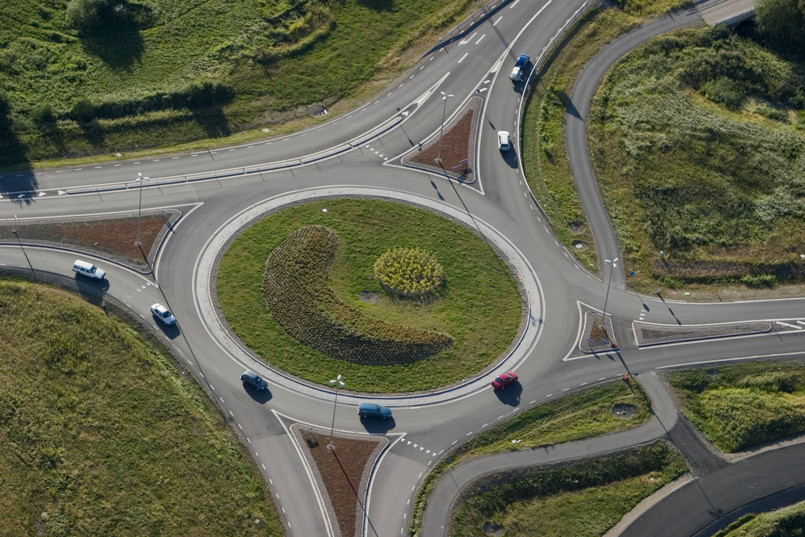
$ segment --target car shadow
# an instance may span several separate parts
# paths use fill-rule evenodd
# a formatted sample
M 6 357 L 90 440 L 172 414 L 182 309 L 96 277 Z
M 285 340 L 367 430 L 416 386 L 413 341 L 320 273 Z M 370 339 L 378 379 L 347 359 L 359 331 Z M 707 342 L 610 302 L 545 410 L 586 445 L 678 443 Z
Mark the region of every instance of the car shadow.
M 520 404 L 520 398 L 523 390 L 519 382 L 516 382 L 500 390 L 496 390 L 495 394 L 499 401 L 504 404 L 515 407 Z
M 80 275 L 76 274 L 74 279 L 77 287 L 83 299 L 90 303 L 99 307 L 104 307 L 104 298 L 110 287 L 110 283 L 107 279 L 99 280 L 92 280 Z
M 244 389 L 249 396 L 255 401 L 261 404 L 264 404 L 273 398 L 272 394 L 270 390 L 271 389 L 259 390 L 250 385 L 244 383 L 243 385 Z
M 509 151 L 505 151 L 501 152 L 502 158 L 511 168 L 516 170 L 519 167 L 518 160 L 516 151 L 513 146 Z
M 167 325 L 159 321 L 153 314 L 152 317 L 157 326 L 163 333 L 167 337 L 172 340 L 179 336 L 181 332 L 179 327 L 178 322 L 173 325 Z
M 392 429 L 396 428 L 396 423 L 393 417 L 384 420 L 383 419 L 369 418 L 359 418 L 362 424 L 368 433 L 381 435 L 386 434 Z

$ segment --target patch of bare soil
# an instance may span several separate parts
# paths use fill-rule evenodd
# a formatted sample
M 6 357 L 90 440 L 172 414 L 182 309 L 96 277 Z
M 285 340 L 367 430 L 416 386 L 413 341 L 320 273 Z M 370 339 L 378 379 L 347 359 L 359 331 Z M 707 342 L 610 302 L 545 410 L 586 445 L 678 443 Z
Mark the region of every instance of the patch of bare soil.
M 144 214 L 141 219 L 139 236 L 141 245 L 136 245 L 138 226 L 136 217 L 120 218 L 100 218 L 77 221 L 40 221 L 14 225 L 0 225 L 0 242 L 16 242 L 40 244 L 65 246 L 96 253 L 141 268 L 147 267 L 145 256 L 151 262 L 156 249 L 170 226 L 179 216 L 177 211 L 167 214 Z
M 477 123 L 477 116 L 482 102 L 481 98 L 473 98 L 467 105 L 464 110 L 445 126 L 441 139 L 440 149 L 440 136 L 436 136 L 425 146 L 418 151 L 403 158 L 403 163 L 411 166 L 422 167 L 441 173 L 465 182 L 472 182 L 475 178 L 471 167 L 474 157 L 475 134 Z
M 588 353 L 605 352 L 617 349 L 617 342 L 614 337 L 614 333 L 611 322 L 611 318 L 607 316 L 602 325 L 602 313 L 589 310 L 584 313 L 584 323 L 582 333 L 582 338 L 579 343 L 579 347 L 582 352 Z
M 386 437 L 351 437 L 337 436 L 333 439 L 334 449 L 328 447 L 328 434 L 308 429 L 302 435 L 310 455 L 315 464 L 317 476 L 329 499 L 329 507 L 335 515 L 340 532 L 341 537 L 360 536 L 363 517 L 363 501 L 372 464 L 382 450 L 388 443 Z

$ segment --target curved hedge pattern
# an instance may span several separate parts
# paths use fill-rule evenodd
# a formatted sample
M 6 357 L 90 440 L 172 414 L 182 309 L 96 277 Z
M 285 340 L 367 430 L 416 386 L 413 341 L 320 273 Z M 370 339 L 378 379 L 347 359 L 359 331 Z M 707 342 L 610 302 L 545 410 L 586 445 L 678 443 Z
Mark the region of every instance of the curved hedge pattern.
M 268 308 L 282 327 L 297 340 L 323 353 L 349 362 L 368 365 L 389 365 L 413 362 L 441 352 L 452 345 L 454 339 L 448 334 L 389 324 L 369 317 L 351 308 L 338 299 L 328 285 L 327 272 L 338 242 L 338 236 L 330 229 L 318 224 L 297 229 L 268 255 L 262 288 Z

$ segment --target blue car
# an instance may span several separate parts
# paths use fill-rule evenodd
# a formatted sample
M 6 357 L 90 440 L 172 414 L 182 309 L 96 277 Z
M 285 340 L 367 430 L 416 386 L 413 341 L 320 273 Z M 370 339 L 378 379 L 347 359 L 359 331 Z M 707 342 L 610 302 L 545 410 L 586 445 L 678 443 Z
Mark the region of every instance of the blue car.
M 372 418 L 387 419 L 391 417 L 391 411 L 389 408 L 379 405 L 371 403 L 360 403 L 358 410 L 358 414 L 360 418 Z
M 261 377 L 256 373 L 250 370 L 246 370 L 240 377 L 241 380 L 245 385 L 250 386 L 260 391 L 264 391 L 268 388 L 268 384 L 266 380 Z

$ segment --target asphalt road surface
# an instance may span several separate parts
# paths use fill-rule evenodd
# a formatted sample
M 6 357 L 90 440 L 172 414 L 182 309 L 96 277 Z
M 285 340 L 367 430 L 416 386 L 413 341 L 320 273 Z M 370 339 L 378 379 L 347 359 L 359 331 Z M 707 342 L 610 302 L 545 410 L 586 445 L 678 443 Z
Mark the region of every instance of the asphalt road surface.
M 462 384 L 428 393 L 368 398 L 346 390 L 339 394 L 335 417 L 336 430 L 387 436 L 391 442 L 374 469 L 365 503 L 364 534 L 385 537 L 407 533 L 415 490 L 431 466 L 457 444 L 523 410 L 575 390 L 620 377 L 627 371 L 642 382 L 658 370 L 705 362 L 803 356 L 803 299 L 710 304 L 673 303 L 625 291 L 622 272 L 614 273 L 607 307 L 621 350 L 613 356 L 579 354 L 580 303 L 601 307 L 608 286 L 579 265 L 555 238 L 524 181 L 520 167 L 519 130 L 523 84 L 513 85 L 507 76 L 516 57 L 526 51 L 538 66 L 547 49 L 588 3 L 580 0 L 513 1 L 500 8 L 465 34 L 421 59 L 411 70 L 362 107 L 307 131 L 229 148 L 0 176 L 0 218 L 6 221 L 53 217 L 79 219 L 98 214 L 136 213 L 141 195 L 143 210 L 179 209 L 183 214 L 160 251 L 152 274 L 142 275 L 108 260 L 80 255 L 109 271 L 109 286 L 81 289 L 90 300 L 115 299 L 153 327 L 147 306 L 159 300 L 177 314 L 178 330 L 161 332 L 179 359 L 184 361 L 243 440 L 268 483 L 289 535 L 332 536 L 334 523 L 288 429 L 293 422 L 329 428 L 335 395 L 327 388 L 298 381 L 259 362 L 223 328 L 210 283 L 216 257 L 240 227 L 269 210 L 303 200 L 355 195 L 401 200 L 445 213 L 494 240 L 520 273 L 528 299 L 522 339 L 496 367 Z M 571 97 L 579 118 L 567 120 L 571 163 L 603 258 L 615 258 L 619 252 L 593 177 L 585 177 L 583 123 L 590 97 L 608 62 L 653 35 L 696 20 L 704 2 L 694 11 L 674 14 L 626 36 L 603 51 L 584 72 Z M 482 99 L 473 184 L 460 184 L 441 175 L 405 167 L 400 159 L 439 134 L 443 111 L 450 122 L 470 99 Z M 676 325 L 765 319 L 791 327 L 773 334 L 640 348 L 630 326 L 636 320 Z M 666 416 L 634 433 L 556 448 L 554 456 L 572 457 L 605 452 L 669 434 L 681 423 L 669 398 L 654 390 L 657 416 Z M 76 252 L 25 244 L 0 244 L 0 265 L 69 277 Z M 743 476 L 754 480 L 754 467 L 770 469 L 788 463 L 789 449 L 769 452 L 746 466 L 720 465 L 691 443 L 693 462 L 708 470 L 694 480 L 703 488 L 724 486 L 732 468 L 747 469 Z M 394 408 L 394 421 L 385 428 L 364 428 L 354 411 L 358 403 L 369 399 Z M 684 487 L 634 521 L 634 527 L 666 528 L 664 505 L 696 501 L 683 494 Z M 690 520 L 711 520 L 747 499 L 732 488 L 734 494 L 711 509 L 691 510 Z M 259 395 L 244 389 L 238 377 L 246 366 L 268 378 L 271 392 Z M 517 387 L 498 398 L 487 383 L 501 371 L 514 369 L 521 378 Z M 514 151 L 505 156 L 497 150 L 495 132 L 504 129 L 513 133 Z M 490 467 L 476 469 L 460 470 L 467 482 Z M 521 460 L 513 454 L 511 464 L 535 464 L 549 459 Z M 443 507 L 449 500 L 436 495 L 428 507 Z M 771 494 L 774 485 L 755 489 Z M 581 131 L 581 143 L 569 141 Z M 442 102 L 442 92 L 456 96 Z M 138 172 L 149 179 L 138 183 Z

